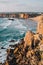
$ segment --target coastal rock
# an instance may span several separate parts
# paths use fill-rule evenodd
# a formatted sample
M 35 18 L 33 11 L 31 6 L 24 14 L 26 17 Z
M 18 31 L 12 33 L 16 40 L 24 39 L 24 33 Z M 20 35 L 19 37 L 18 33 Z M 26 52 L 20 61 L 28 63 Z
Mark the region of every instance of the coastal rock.
M 1 65 L 2 65 L 1 61 L 0 64 Z
M 5 63 L 7 65 L 9 65 L 7 60 Z
M 32 39 L 32 44 L 31 45 L 32 49 L 35 49 L 38 45 L 40 42 L 39 34 L 35 34 L 34 37 L 33 41 Z
M 34 51 L 32 50 L 30 51 L 28 51 L 26 55 L 27 58 L 31 57 L 31 55 L 34 55 Z
M 43 15 L 38 19 L 40 19 L 38 23 L 37 32 L 37 33 L 42 34 L 43 34 Z
M 7 48 L 1 47 L 1 49 L 5 49 Z
M 6 59 L 7 63 L 6 61 L 4 65 L 43 65 L 43 61 L 42 63 L 43 59 L 43 51 L 42 53 L 43 49 L 43 38 L 42 34 L 36 33 L 37 34 L 32 33 L 34 32 L 28 31 L 25 36 L 23 40 L 22 38 L 19 43 L 14 45 L 13 48 L 15 49 L 7 49 L 7 61 Z
M 33 38 L 33 34 L 34 36 L 33 32 L 29 31 L 28 31 L 25 36 L 24 39 L 25 42 L 24 47 L 27 45 L 30 46 L 32 42 Z
M 15 42 L 15 40 L 11 40 L 8 42 Z
M 40 51 L 43 51 L 43 38 L 40 42 L 39 47 L 40 45 Z
M 14 51 L 15 54 L 18 50 L 18 49 L 17 47 Z

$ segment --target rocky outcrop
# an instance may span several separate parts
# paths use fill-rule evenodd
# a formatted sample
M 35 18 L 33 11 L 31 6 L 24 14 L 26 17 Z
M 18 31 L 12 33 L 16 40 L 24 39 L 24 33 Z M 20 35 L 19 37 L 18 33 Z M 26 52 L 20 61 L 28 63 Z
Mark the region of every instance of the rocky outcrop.
M 16 44 L 12 47 L 14 47 L 14 49 L 7 49 L 7 57 L 6 62 L 2 65 L 43 65 L 43 35 L 38 33 L 34 34 L 33 32 L 29 31 L 28 31 L 25 36 L 24 39 L 22 39 L 21 38 L 20 43 Z
M 42 20 L 43 14 L 40 15 L 32 18 L 28 18 L 31 20 L 35 21 L 36 22 L 40 22 L 41 18 Z
M 33 38 L 34 33 L 32 31 L 28 31 L 25 36 L 24 38 L 25 44 L 24 46 L 29 45 L 31 45 Z
M 39 23 L 38 21 L 37 33 L 43 34 L 43 15 L 40 19 Z
M 28 18 L 38 23 L 37 27 L 37 31 L 36 32 L 40 34 L 43 34 L 43 13 L 42 15 L 32 18 Z
M 15 45 L 10 45 L 10 47 L 12 47 L 11 49 L 7 49 L 7 58 L 5 62 L 3 65 L 43 65 L 43 16 L 42 17 L 39 17 L 39 19 L 40 21 L 38 22 L 37 33 L 34 33 L 32 31 L 28 31 L 23 39 L 20 40 L 20 42 L 18 44 L 15 44 Z M 12 40 L 8 42 L 15 42 L 14 40 Z M 13 48 L 13 49 L 12 48 Z

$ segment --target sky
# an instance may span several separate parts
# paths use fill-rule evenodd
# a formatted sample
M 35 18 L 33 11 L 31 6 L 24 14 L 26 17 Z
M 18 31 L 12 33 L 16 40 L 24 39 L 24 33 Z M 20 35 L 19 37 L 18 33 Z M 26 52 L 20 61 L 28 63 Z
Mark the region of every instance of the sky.
M 43 12 L 43 0 L 0 0 L 0 12 Z

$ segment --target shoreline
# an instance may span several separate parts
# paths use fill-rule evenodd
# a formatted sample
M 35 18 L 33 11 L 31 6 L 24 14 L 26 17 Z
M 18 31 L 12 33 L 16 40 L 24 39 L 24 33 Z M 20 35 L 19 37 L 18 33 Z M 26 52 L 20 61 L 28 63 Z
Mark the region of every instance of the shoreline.
M 36 22 L 40 22 L 41 21 L 39 20 L 43 18 L 43 14 L 36 17 L 30 18 L 28 19 L 32 20 Z
M 32 64 L 35 64 L 35 65 L 37 64 L 40 65 L 40 64 L 42 65 L 43 64 L 43 60 L 42 59 L 43 59 L 43 53 L 40 55 L 40 52 L 39 52 L 40 50 L 43 51 L 43 34 L 41 30 L 41 35 L 39 30 L 39 33 L 34 33 L 32 31 L 28 31 L 28 32 L 27 31 L 25 37 L 18 42 L 17 42 L 17 44 L 11 45 L 11 44 L 9 46 L 11 46 L 12 48 L 7 48 L 7 54 L 6 55 L 7 55 L 7 57 L 5 63 L 1 65 L 9 65 L 9 64 L 12 65 L 15 64 L 16 65 L 18 64 L 18 65 L 22 65 L 22 64 L 25 65 L 26 64 L 28 65 L 28 64 L 31 64 L 32 65 Z M 12 42 L 15 43 L 15 41 L 12 40 L 12 41 L 9 42 L 9 43 L 12 43 Z M 37 17 L 37 19 L 35 19 L 36 20 L 38 19 L 39 20 L 39 19 L 41 20 L 40 17 L 39 18 Z M 42 22 L 41 23 L 42 24 L 41 27 L 43 29 L 42 25 L 43 26 Z M 38 53 L 39 55 L 37 56 L 37 54 L 36 53 Z M 34 54 L 36 54 L 35 56 Z M 37 21 L 40 22 L 40 21 Z M 40 30 L 40 28 L 39 29 Z M 31 38 L 33 38 L 31 39 Z M 33 54 L 31 55 L 31 54 Z M 34 57 L 36 57 L 34 58 Z M 29 61 L 29 60 L 31 60 Z M 34 61 L 36 61 L 34 62 Z M 31 63 L 33 63 L 31 64 Z M 34 20 L 34 19 L 33 19 Z M 32 58 L 32 59 L 31 58 Z M 1 63 L 0 63 L 1 64 Z
M 23 39 L 21 39 L 21 41 L 19 43 L 12 46 L 14 49 L 7 49 L 7 59 L 3 65 L 9 65 L 10 64 L 10 65 L 13 65 L 14 64 L 14 65 L 22 65 L 22 64 L 24 65 L 27 64 L 28 65 L 28 64 L 31 64 L 32 65 L 32 64 L 35 64 L 35 65 L 37 64 L 40 65 L 40 64 L 43 64 L 43 60 L 42 60 L 43 58 L 42 57 L 43 56 L 43 52 L 42 52 L 42 54 L 40 54 L 40 51 L 43 51 L 43 37 L 40 38 L 40 34 L 38 34 L 36 33 L 35 35 L 32 31 L 28 31 Z M 32 40 L 33 40 L 33 43 L 32 43 Z M 36 42 L 34 43 L 34 41 Z M 38 53 L 36 54 L 36 53 Z M 31 58 L 33 58 L 31 59 Z M 29 60 L 31 60 L 29 61 Z M 30 62 L 28 63 L 28 62 Z M 31 63 L 33 63 L 31 64 Z M 32 39 L 31 39 L 32 38 Z M 34 45 L 35 44 L 35 45 Z M 36 55 L 35 54 L 36 54 Z M 38 55 L 37 54 L 38 54 Z M 35 62 L 34 62 L 35 61 Z

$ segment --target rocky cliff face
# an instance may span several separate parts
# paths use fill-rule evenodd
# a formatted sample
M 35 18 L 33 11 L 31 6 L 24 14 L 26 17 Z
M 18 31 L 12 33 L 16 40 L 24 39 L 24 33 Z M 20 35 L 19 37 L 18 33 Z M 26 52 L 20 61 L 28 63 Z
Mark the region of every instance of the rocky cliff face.
M 34 33 L 30 31 L 27 32 L 23 40 L 22 38 L 19 43 L 14 45 L 13 46 L 14 49 L 7 49 L 7 57 L 6 62 L 2 65 L 43 65 L 43 17 L 39 20 L 42 20 L 38 23 L 37 32 L 38 33 Z
M 13 48 L 15 49 L 7 49 L 7 57 L 6 62 L 2 65 L 43 65 L 43 38 L 42 34 L 34 34 L 33 32 L 29 31 L 28 31 L 25 36 L 24 39 L 21 39 L 20 43 L 19 43 L 15 45 L 13 45 Z
M 43 34 L 43 16 L 41 16 L 39 22 L 38 23 L 37 32 L 41 34 Z

